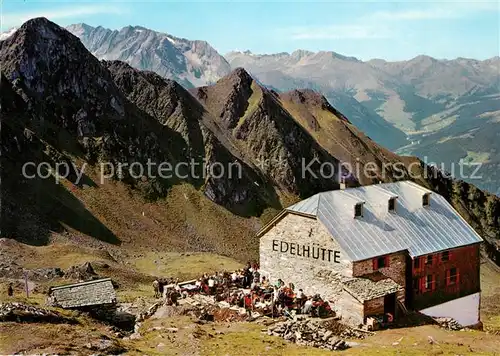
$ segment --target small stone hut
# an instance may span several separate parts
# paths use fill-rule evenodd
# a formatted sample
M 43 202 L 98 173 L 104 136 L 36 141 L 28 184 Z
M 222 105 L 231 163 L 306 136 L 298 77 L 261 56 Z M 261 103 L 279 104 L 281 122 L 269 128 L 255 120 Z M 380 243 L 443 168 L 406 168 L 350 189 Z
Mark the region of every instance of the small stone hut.
M 117 302 L 115 290 L 111 279 L 109 278 L 95 280 L 49 288 L 48 305 L 59 307 L 66 309 L 87 309 L 85 310 L 97 309 L 114 308 Z

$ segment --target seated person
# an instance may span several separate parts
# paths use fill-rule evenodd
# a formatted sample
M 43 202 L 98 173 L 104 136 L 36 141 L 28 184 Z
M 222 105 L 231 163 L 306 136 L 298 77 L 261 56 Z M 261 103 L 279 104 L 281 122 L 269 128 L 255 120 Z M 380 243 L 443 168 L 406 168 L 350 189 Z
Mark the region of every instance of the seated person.
M 284 282 L 280 279 L 277 279 L 279 280 L 275 283 L 275 286 L 278 288 L 282 288 L 280 287 L 284 286 Z
M 297 294 L 296 293 L 295 299 L 297 306 L 298 309 L 300 309 L 302 308 L 304 303 L 306 299 L 305 293 L 304 295 L 302 288 L 301 290 L 300 288 Z
M 313 302 L 311 298 L 309 297 L 307 297 L 302 308 L 302 314 L 310 314 L 312 310 L 313 304 Z
M 265 276 L 263 276 L 261 281 L 261 285 L 263 289 L 269 289 L 270 285 L 269 281 L 267 280 Z
M 231 276 L 231 282 L 233 283 L 237 283 L 239 275 L 238 276 L 238 271 L 236 271 L 232 273 Z

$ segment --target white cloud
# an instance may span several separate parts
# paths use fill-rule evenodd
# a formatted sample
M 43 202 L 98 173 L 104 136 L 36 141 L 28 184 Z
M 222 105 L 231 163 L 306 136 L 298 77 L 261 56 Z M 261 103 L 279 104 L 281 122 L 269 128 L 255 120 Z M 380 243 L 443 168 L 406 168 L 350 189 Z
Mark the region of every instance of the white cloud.
M 123 6 L 119 7 L 118 6 L 89 4 L 84 6 L 75 6 L 62 8 L 60 7 L 52 9 L 42 10 L 37 12 L 9 13 L 4 13 L 1 15 L 2 19 L 2 26 L 7 27 L 18 26 L 30 19 L 38 17 L 45 17 L 51 20 L 58 20 L 86 15 L 107 14 L 123 14 L 125 11 Z
M 286 37 L 296 40 L 350 39 L 352 40 L 397 38 L 403 32 L 408 36 L 408 26 L 404 26 L 404 23 L 439 20 L 450 20 L 462 18 L 469 16 L 473 13 L 489 11 L 500 12 L 500 1 L 483 1 L 479 0 L 455 1 L 444 1 L 437 4 L 433 2 L 432 3 L 425 0 L 420 0 L 418 8 L 399 9 L 382 11 L 376 11 L 369 14 L 363 15 L 347 23 L 320 26 L 294 27 L 286 29 L 280 31 L 282 35 L 286 33 Z
M 362 25 L 334 25 L 330 26 L 308 27 L 297 28 L 293 28 L 289 30 L 292 39 L 298 40 L 303 39 L 382 39 L 391 37 L 391 33 L 386 29 L 380 26 Z
M 456 19 L 466 17 L 472 15 L 470 13 L 490 11 L 500 11 L 500 1 L 477 1 L 471 0 L 466 2 L 454 1 L 455 2 L 448 1 L 442 2 L 438 5 L 432 4 L 428 4 L 429 6 L 417 9 L 413 9 L 389 11 L 383 11 L 375 12 L 365 17 L 366 20 L 377 21 L 390 21 L 394 22 L 399 21 L 420 21 L 429 20 L 452 19 Z
M 428 20 L 447 19 L 460 17 L 459 13 L 450 9 L 444 8 L 434 8 L 436 9 L 417 10 L 395 11 L 390 11 L 376 12 L 366 17 L 373 21 L 415 21 Z

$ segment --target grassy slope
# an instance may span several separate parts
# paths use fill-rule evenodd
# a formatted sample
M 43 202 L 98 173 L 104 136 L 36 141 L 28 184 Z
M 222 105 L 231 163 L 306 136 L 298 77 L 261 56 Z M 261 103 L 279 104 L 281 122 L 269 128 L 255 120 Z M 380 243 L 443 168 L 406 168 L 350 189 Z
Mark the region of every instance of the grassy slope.
M 481 319 L 484 325 L 485 330 L 497 331 L 499 334 L 500 332 L 500 269 L 490 261 L 484 261 L 481 266 L 481 287 L 482 291 L 481 300 Z
M 240 117 L 236 127 L 233 130 L 233 132 L 236 132 L 241 125 L 245 122 L 245 120 L 253 114 L 257 108 L 263 97 L 262 90 L 256 82 L 252 82 L 251 87 L 252 93 L 248 100 L 247 104 L 247 108 L 245 112 L 242 117 Z
M 184 280 L 198 277 L 204 273 L 225 270 L 233 270 L 243 267 L 242 263 L 230 258 L 211 253 L 152 252 L 137 252 L 123 261 L 117 261 L 106 252 L 99 249 L 94 249 L 68 244 L 54 244 L 36 247 L 13 242 L 8 247 L 12 256 L 16 256 L 17 263 L 30 269 L 58 267 L 64 270 L 72 266 L 94 261 L 102 262 L 93 264 L 95 270 L 101 277 L 111 277 L 118 285 L 117 293 L 119 301 L 124 302 L 132 301 L 139 297 L 149 299 L 152 295 L 151 283 L 155 277 L 172 277 Z M 43 304 L 45 300 L 45 293 L 49 286 L 71 283 L 73 281 L 63 278 L 59 278 L 51 281 L 33 282 L 36 288 L 31 294 L 28 301 Z M 19 280 L 16 287 L 15 300 L 26 301 L 23 286 L 23 281 Z M 5 291 L 10 280 L 5 278 L 0 278 L 0 291 Z M 0 302 L 10 300 L 4 293 L 0 293 Z M 104 262 L 109 267 L 102 267 Z
M 263 225 L 258 218 L 244 218 L 233 214 L 224 208 L 212 202 L 199 191 L 187 184 L 176 185 L 170 190 L 166 199 L 153 202 L 145 201 L 138 193 L 131 190 L 124 184 L 119 182 L 107 181 L 94 187 L 88 186 L 82 189 L 74 188 L 70 182 L 62 181 L 65 186 L 95 217 L 118 237 L 120 244 L 114 245 L 98 243 L 90 237 L 71 229 L 64 239 L 72 243 L 93 247 L 103 247 L 119 259 L 121 255 L 127 256 L 131 253 L 150 251 L 203 251 L 224 254 L 242 261 L 255 257 L 257 252 L 254 238 L 255 232 Z M 94 181 L 98 183 L 100 179 L 97 171 L 92 172 L 87 168 Z M 238 231 L 238 236 L 234 236 L 234 231 Z
M 242 264 L 230 258 L 209 253 L 186 253 L 180 254 L 179 253 L 149 253 L 142 257 L 134 260 L 133 262 L 137 269 L 143 273 L 153 274 L 160 276 L 175 276 L 183 280 L 187 280 L 197 278 L 206 273 L 213 273 L 216 271 L 231 271 L 242 268 Z
M 281 100 L 281 102 L 288 112 L 290 112 L 300 125 L 312 135 L 323 148 L 343 162 L 349 163 L 356 170 L 360 166 L 360 172 L 363 172 L 363 168 L 366 163 L 371 162 L 378 164 L 382 158 L 388 162 L 392 162 L 398 159 L 396 155 L 376 144 L 360 132 L 352 125 L 346 122 L 329 111 L 316 108 L 309 108 L 305 111 L 304 107 L 288 100 Z M 318 124 L 318 128 L 311 128 L 309 125 L 310 118 L 314 118 Z M 360 178 L 362 184 L 369 184 L 370 180 L 361 175 Z M 381 173 L 380 165 L 377 173 Z
M 84 349 L 84 345 L 92 341 L 99 340 L 103 335 L 119 344 L 121 341 L 115 339 L 107 326 L 88 321 L 84 321 L 81 325 L 55 324 L 25 324 L 21 325 L 16 323 L 1 323 L 0 328 L 0 354 L 12 354 L 17 352 L 24 351 L 30 354 L 40 354 L 44 353 L 57 354 L 90 354 L 93 352 L 88 349 Z

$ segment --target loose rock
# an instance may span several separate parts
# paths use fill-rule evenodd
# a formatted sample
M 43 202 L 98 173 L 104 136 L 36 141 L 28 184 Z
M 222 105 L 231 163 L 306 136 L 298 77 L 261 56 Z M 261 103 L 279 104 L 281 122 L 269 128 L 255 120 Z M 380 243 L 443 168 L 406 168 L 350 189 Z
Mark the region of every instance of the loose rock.
M 456 331 L 464 329 L 464 327 L 458 323 L 455 319 L 451 318 L 435 318 L 434 320 L 443 328 L 450 330 Z
M 320 325 L 322 324 L 311 320 L 288 320 L 286 321 L 277 323 L 269 327 L 267 333 L 270 335 L 279 336 L 290 342 L 294 342 L 300 345 L 310 346 L 330 350 L 344 350 L 348 348 L 348 344 L 344 341 L 340 335 L 335 335 L 335 331 L 326 328 L 327 325 Z

